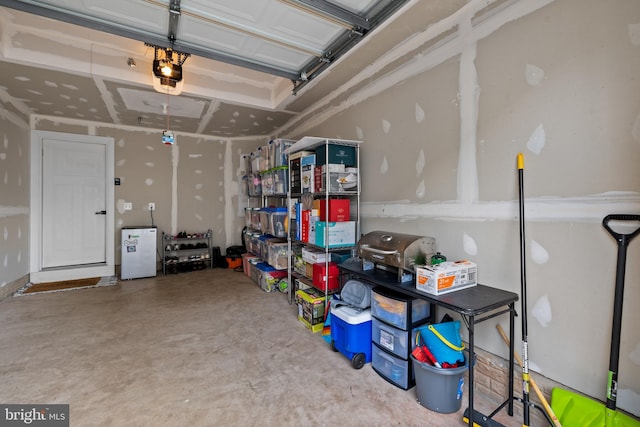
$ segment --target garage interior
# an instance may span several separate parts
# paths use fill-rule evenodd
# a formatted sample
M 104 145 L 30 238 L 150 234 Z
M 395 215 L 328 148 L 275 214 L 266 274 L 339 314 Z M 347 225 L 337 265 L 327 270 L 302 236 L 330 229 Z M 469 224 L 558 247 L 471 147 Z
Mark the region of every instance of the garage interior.
M 526 154 L 530 369 L 547 396 L 554 385 L 605 400 L 617 245 L 601 225 L 609 213 L 640 214 L 640 98 L 640 4 L 633 0 L 512 0 L 335 2 L 313 1 L 128 1 L 102 2 L 0 0 L 0 230 L 0 320 L 3 326 L 0 403 L 69 403 L 74 425 L 247 425 L 262 421 L 287 425 L 321 425 L 333 422 L 349 425 L 464 425 L 459 415 L 434 414 L 416 403 L 414 392 L 395 389 L 369 369 L 355 370 L 296 320 L 296 307 L 277 293 L 264 293 L 241 274 L 225 268 L 117 282 L 115 286 L 38 295 L 13 296 L 31 282 L 82 278 L 86 268 L 41 268 L 40 226 L 46 221 L 33 188 L 41 176 L 34 154 L 33 134 L 51 132 L 109 139 L 112 147 L 110 201 L 104 272 L 118 276 L 121 227 L 152 223 L 165 233 L 212 230 L 215 245 L 223 249 L 241 243 L 245 207 L 252 202 L 244 190 L 242 158 L 277 137 L 295 140 L 308 136 L 361 140 L 361 233 L 380 230 L 435 237 L 438 250 L 452 259 L 470 259 L 478 265 L 478 282 L 520 293 L 516 153 Z M 640 267 L 637 244 L 629 247 L 621 338 L 618 408 L 636 418 L 640 415 L 640 331 L 632 326 L 640 323 Z M 486 411 L 504 389 L 504 381 L 491 381 L 491 367 L 504 374 L 508 352 L 494 326 L 505 320 L 498 318 L 475 330 L 484 377 L 475 383 L 479 406 Z M 169 48 L 186 54 L 180 83 L 167 87 L 153 73 L 154 59 Z M 515 416 L 499 415 L 504 425 L 522 425 L 517 403 Z M 163 130 L 175 134 L 176 144 L 162 144 Z M 546 425 L 537 415 L 532 425 Z

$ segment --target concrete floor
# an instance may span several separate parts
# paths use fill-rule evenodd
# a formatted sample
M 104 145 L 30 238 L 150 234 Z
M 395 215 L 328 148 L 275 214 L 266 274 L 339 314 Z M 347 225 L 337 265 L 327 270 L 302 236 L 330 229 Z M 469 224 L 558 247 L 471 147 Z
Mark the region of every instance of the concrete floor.
M 229 269 L 208 270 L 120 282 L 115 286 L 13 297 L 0 301 L 0 403 L 69 403 L 71 426 L 314 426 L 328 425 L 351 426 L 464 426 L 460 414 L 467 406 L 466 392 L 460 413 L 446 415 L 430 411 L 416 402 L 416 388 L 405 391 L 391 385 L 378 376 L 368 364 L 360 370 L 353 369 L 345 356 L 332 351 L 319 334 L 311 334 L 296 318 L 297 306 L 288 304 L 285 294 L 263 292 L 245 275 Z M 522 426 L 521 419 L 508 417 L 503 410 L 497 419 L 507 426 Z M 487 413 L 487 402 L 477 395 L 476 407 Z

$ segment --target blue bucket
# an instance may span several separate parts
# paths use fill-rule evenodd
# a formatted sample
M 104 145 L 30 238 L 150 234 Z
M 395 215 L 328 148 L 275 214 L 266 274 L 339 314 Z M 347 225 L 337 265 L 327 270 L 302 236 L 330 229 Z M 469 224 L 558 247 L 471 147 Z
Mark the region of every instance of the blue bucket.
M 430 324 L 422 326 L 418 328 L 419 335 L 428 348 L 440 364 L 445 363 L 453 364 L 460 362 L 464 365 L 465 358 L 463 352 L 464 346 L 459 332 L 460 328 L 460 321 L 453 321 L 436 324 Z

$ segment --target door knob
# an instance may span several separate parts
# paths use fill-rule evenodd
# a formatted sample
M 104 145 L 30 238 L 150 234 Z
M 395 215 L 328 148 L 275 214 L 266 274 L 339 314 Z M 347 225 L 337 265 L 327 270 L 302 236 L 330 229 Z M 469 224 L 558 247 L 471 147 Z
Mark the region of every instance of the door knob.
M 100 211 L 96 211 L 95 214 L 98 215 L 106 215 L 107 211 L 106 213 L 106 210 L 102 210 Z

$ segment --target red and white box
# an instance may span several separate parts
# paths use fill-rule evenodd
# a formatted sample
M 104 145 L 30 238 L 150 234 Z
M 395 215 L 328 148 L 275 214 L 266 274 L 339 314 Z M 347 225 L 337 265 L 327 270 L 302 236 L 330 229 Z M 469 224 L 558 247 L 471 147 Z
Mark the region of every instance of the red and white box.
M 477 285 L 477 267 L 475 263 L 465 260 L 445 262 L 434 265 L 420 266 L 415 268 L 416 280 L 416 289 L 421 292 L 436 296 L 463 289 L 469 288 Z
M 313 264 L 313 286 L 320 290 L 325 291 L 325 285 L 328 291 L 338 290 L 339 286 L 339 270 L 336 263 L 332 262 L 327 263 L 317 263 Z M 327 271 L 327 264 L 328 266 L 328 274 Z
M 325 200 L 320 200 L 320 220 L 322 221 L 337 222 L 350 221 L 350 199 L 328 199 L 328 208 L 329 214 L 327 219 L 326 214 L 327 204 Z

